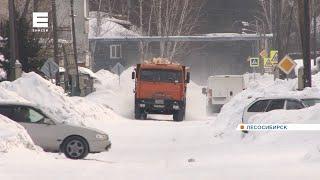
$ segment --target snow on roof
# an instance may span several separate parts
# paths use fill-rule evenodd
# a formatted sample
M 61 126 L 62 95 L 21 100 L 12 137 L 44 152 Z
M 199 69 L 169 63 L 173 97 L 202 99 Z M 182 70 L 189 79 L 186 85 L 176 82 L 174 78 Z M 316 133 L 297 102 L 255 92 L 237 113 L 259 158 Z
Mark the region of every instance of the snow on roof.
M 105 13 L 101 11 L 101 29 L 99 34 L 96 33 L 98 33 L 97 28 L 97 12 L 90 12 L 89 15 L 90 19 L 89 20 L 89 38 L 96 37 L 116 37 L 131 36 L 135 36 L 139 35 L 138 33 L 124 27 L 123 25 L 131 25 L 131 23 L 127 21 L 117 19 L 109 16 Z
M 209 36 L 207 37 L 214 36 L 226 37 L 235 36 L 239 36 L 239 33 L 211 33 L 207 34 L 202 34 L 205 36 Z
M 86 74 L 93 78 L 97 78 L 96 74 L 92 72 L 93 71 L 89 69 L 84 67 L 78 67 L 79 72 L 83 74 Z
M 59 67 L 59 72 L 65 72 L 65 68 L 63 67 Z

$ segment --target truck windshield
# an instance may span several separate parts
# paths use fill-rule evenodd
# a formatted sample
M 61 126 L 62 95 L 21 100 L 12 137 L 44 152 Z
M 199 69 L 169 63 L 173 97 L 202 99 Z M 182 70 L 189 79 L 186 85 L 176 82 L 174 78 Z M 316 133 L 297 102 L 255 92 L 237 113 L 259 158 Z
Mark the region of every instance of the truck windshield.
M 159 82 L 176 83 L 181 83 L 182 79 L 181 71 L 172 70 L 168 70 L 150 69 L 143 69 L 142 71 L 141 69 L 140 80 L 144 81 L 155 82 Z

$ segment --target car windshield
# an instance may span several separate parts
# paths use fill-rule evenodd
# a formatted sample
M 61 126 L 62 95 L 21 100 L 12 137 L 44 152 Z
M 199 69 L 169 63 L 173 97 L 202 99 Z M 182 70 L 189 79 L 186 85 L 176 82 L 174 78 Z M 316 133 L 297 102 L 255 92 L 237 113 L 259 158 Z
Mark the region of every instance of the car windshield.
M 303 103 L 308 106 L 311 107 L 309 106 L 313 106 L 320 103 L 320 99 L 315 98 L 313 99 L 309 98 L 311 99 L 302 99 Z
M 158 82 L 177 83 L 181 83 L 182 81 L 182 75 L 181 71 L 173 70 L 168 70 L 150 69 L 142 69 L 141 72 L 140 80 L 145 81 L 154 82 Z

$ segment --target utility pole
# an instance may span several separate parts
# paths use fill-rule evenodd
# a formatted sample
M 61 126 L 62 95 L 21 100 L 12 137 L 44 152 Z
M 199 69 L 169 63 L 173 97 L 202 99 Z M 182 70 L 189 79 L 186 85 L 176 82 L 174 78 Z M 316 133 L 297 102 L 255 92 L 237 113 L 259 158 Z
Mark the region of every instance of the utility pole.
M 316 54 L 317 48 L 317 36 L 316 38 L 317 30 L 317 10 L 316 12 L 317 8 L 317 0 L 313 0 L 313 54 L 314 64 L 316 67 L 317 63 L 316 61 L 317 57 L 317 52 Z
M 311 67 L 310 48 L 310 0 L 299 0 L 298 3 L 298 10 L 299 14 L 298 15 L 299 19 L 300 33 L 302 45 L 303 63 L 304 72 L 303 73 L 303 77 L 304 87 L 311 87 Z
M 75 30 L 74 13 L 74 0 L 70 0 L 71 10 L 72 30 L 73 47 L 74 55 L 75 66 L 76 76 L 75 91 L 74 95 L 77 96 L 81 95 L 80 94 L 79 79 L 78 63 L 77 60 L 77 54 L 76 37 Z
M 275 35 L 276 33 L 275 42 L 275 46 L 274 46 L 278 52 L 278 62 L 284 57 L 282 48 L 281 35 L 281 26 L 282 8 L 282 0 L 274 0 L 274 7 L 273 5 L 275 12 Z M 284 79 L 285 77 L 284 73 L 282 72 L 277 68 L 276 71 L 276 77 L 280 79 Z
M 55 0 L 51 0 L 52 8 L 52 17 L 53 23 L 52 21 L 53 25 L 53 37 L 54 53 L 54 58 L 55 64 L 56 62 L 59 66 L 58 47 L 58 40 L 57 29 L 58 31 L 57 24 L 56 9 L 56 5 Z M 56 85 L 60 85 L 60 79 L 59 70 L 55 76 L 56 81 Z
M 15 65 L 15 61 L 16 61 L 18 56 L 16 40 L 16 23 L 15 25 L 16 20 L 15 13 L 15 9 L 14 0 L 8 0 L 9 16 L 9 20 L 10 42 L 10 60 L 9 64 L 10 64 L 9 80 L 11 81 L 15 80 L 15 71 L 14 67 Z

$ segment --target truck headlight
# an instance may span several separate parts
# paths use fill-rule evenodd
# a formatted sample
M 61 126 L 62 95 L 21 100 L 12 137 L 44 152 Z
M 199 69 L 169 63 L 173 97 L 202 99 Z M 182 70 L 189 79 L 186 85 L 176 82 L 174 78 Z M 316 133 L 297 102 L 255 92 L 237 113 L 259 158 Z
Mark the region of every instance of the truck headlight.
M 105 134 L 96 134 L 96 138 L 99 139 L 107 139 L 109 137 Z
M 145 104 L 140 104 L 139 106 L 142 108 L 146 107 L 145 106 Z

